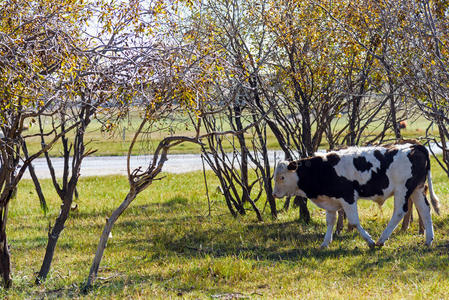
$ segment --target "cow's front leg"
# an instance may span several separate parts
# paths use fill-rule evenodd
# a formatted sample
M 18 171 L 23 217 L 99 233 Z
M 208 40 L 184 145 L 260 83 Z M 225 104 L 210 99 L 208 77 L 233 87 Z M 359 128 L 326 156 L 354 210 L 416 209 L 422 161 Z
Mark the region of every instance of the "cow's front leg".
M 347 216 L 348 222 L 351 225 L 357 228 L 357 229 L 363 238 L 367 243 L 369 247 L 369 248 L 373 249 L 375 246 L 375 244 L 371 237 L 369 233 L 365 231 L 363 227 L 361 225 L 359 219 L 357 207 L 357 202 L 352 203 L 354 204 L 349 204 L 345 201 L 342 205 L 345 212 Z
M 336 211 L 332 211 L 326 210 L 326 220 L 327 230 L 324 239 L 323 243 L 321 244 L 321 248 L 326 248 L 332 240 L 333 234 L 333 228 L 335 224 L 336 220 L 336 215 L 337 215 Z

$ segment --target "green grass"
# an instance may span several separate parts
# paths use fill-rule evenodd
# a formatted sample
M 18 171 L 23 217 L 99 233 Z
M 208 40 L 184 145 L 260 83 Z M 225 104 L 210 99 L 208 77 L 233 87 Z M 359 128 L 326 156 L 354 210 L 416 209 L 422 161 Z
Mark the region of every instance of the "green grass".
M 90 124 L 85 135 L 85 142 L 88 143 L 87 149 L 97 149 L 93 156 L 110 156 L 127 155 L 130 143 L 137 129 L 140 124 L 141 118 L 137 111 L 133 111 L 128 121 L 121 124 L 112 132 L 106 132 L 102 131 L 102 124 L 95 120 Z M 135 147 L 133 155 L 152 153 L 160 141 L 166 136 L 170 134 L 169 130 L 176 131 L 176 135 L 181 135 L 194 136 L 193 129 L 186 126 L 183 122 L 175 121 L 171 124 L 167 121 L 157 124 L 162 128 L 166 129 L 148 134 L 144 134 L 141 140 L 145 140 Z M 419 118 L 413 122 L 409 120 L 408 128 L 401 131 L 404 138 L 415 138 L 425 136 L 425 131 L 429 123 L 425 118 Z M 201 149 L 198 144 L 190 143 L 183 143 L 170 149 L 170 153 L 174 154 L 185 153 L 199 153 Z M 275 150 L 280 149 L 279 145 L 273 133 L 269 129 L 267 132 L 267 148 Z M 34 137 L 27 141 L 29 152 L 34 153 L 40 150 L 40 138 Z M 378 134 L 381 127 L 379 123 L 373 123 L 370 127 L 366 134 L 370 136 L 367 140 Z M 50 156 L 61 156 L 61 143 L 57 142 L 50 151 Z M 346 120 L 344 117 L 335 121 L 335 128 L 342 128 Z M 28 134 L 36 134 L 38 131 L 38 125 L 32 125 L 29 130 Z M 325 149 L 330 148 L 324 136 L 319 147 Z M 223 144 L 226 151 L 232 151 L 231 144 L 225 141 Z M 393 139 L 394 135 L 390 130 L 387 134 L 387 139 Z M 251 138 L 250 134 L 246 134 L 246 139 L 249 146 L 251 143 Z M 71 132 L 67 135 L 70 141 L 73 141 L 74 133 Z M 45 128 L 49 130 L 51 121 L 47 121 Z M 222 130 L 230 130 L 229 126 L 226 125 Z M 436 134 L 436 129 L 431 131 Z
M 448 254 L 449 230 L 448 206 L 449 186 L 448 179 L 435 164 L 433 170 L 434 185 L 442 205 L 442 216 L 433 216 L 435 227 L 435 244 L 430 250 L 424 244 L 424 237 L 419 235 L 416 220 L 407 233 L 395 231 L 386 245 L 380 250 L 370 251 L 366 244 L 356 232 L 345 232 L 335 239 L 327 250 L 319 250 L 325 231 L 325 212 L 309 202 L 313 221 L 309 226 L 297 221 L 298 213 L 295 208 L 281 214 L 274 222 L 265 210 L 264 222 L 257 222 L 254 212 L 234 220 L 229 214 L 222 196 L 214 191 L 218 183 L 212 173 L 208 173 L 212 205 L 212 216 L 208 217 L 208 208 L 203 179 L 200 172 L 179 175 L 167 174 L 163 180 L 157 181 L 138 197 L 116 223 L 106 250 L 94 288 L 88 295 L 81 294 L 80 289 L 87 275 L 105 220 L 126 195 L 127 182 L 125 177 L 117 176 L 81 178 L 79 188 L 80 194 L 79 209 L 71 215 L 60 238 L 49 278 L 42 286 L 37 287 L 32 283 L 43 259 L 49 222 L 53 223 L 60 204 L 48 180 L 41 181 L 50 207 L 49 215 L 43 216 L 31 181 L 25 179 L 20 185 L 18 195 L 11 203 L 7 229 L 12 257 L 13 288 L 8 291 L 0 290 L 0 298 L 18 299 L 27 298 L 103 298 L 158 299 L 177 298 L 207 299 L 213 296 L 235 293 L 252 298 L 276 299 L 285 298 L 343 298 L 347 299 L 374 298 L 400 299 L 405 298 L 449 298 L 449 258 Z M 392 213 L 392 198 L 379 211 L 376 204 L 362 200 L 359 205 L 361 222 L 374 239 L 379 237 Z M 264 204 L 262 200 L 257 205 L 262 209 Z M 278 208 L 284 203 L 280 199 Z

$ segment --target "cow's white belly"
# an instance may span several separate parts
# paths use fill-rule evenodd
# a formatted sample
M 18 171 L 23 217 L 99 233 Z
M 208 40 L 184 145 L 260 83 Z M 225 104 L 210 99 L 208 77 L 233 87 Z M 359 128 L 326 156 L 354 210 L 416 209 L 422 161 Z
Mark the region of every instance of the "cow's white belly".
M 326 210 L 335 211 L 341 209 L 342 207 L 341 203 L 346 200 L 340 198 L 336 198 L 322 195 L 323 196 L 319 196 L 316 198 L 310 199 L 314 204 L 321 208 Z M 382 206 L 386 200 L 394 194 L 394 192 L 391 187 L 390 187 L 385 190 L 383 195 L 377 195 L 370 197 L 363 197 L 363 199 L 375 201 L 378 205 Z M 361 199 L 358 197 L 355 199 L 356 203 L 358 199 Z
M 326 196 L 319 196 L 316 198 L 310 199 L 314 204 L 321 208 L 326 210 L 335 211 L 341 209 L 342 207 L 339 200 L 335 198 Z
M 394 194 L 391 188 L 387 188 L 389 189 L 384 190 L 384 194 L 382 195 L 377 195 L 370 197 L 364 197 L 361 199 L 371 200 L 375 202 L 381 206 L 383 205 L 386 200 Z

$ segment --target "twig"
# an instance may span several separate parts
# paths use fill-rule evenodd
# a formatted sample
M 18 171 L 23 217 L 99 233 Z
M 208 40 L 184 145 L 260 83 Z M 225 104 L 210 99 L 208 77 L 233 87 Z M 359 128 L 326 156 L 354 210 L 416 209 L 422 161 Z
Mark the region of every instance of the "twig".
M 203 170 L 203 175 L 205 184 L 207 200 L 208 200 L 208 217 L 212 216 L 211 215 L 211 206 L 209 194 L 207 181 L 205 169 L 204 158 L 202 153 L 201 155 L 202 164 Z

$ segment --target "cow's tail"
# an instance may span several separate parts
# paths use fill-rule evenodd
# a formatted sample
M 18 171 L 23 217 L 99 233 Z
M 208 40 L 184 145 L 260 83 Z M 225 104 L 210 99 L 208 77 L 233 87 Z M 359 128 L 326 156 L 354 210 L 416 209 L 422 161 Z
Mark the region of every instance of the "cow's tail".
M 427 179 L 428 187 L 431 203 L 432 206 L 435 212 L 439 215 L 440 213 L 439 200 L 434 191 L 433 186 L 431 174 L 431 165 L 429 152 L 425 146 L 421 145 L 416 145 L 415 147 L 420 150 L 424 153 L 426 157 L 426 161 Z M 425 195 L 426 194 L 426 190 L 424 190 Z
M 427 174 L 427 178 L 429 190 L 430 197 L 431 203 L 435 211 L 438 215 L 440 214 L 439 201 L 439 200 L 435 193 L 434 193 L 432 181 L 430 168 L 429 167 Z

